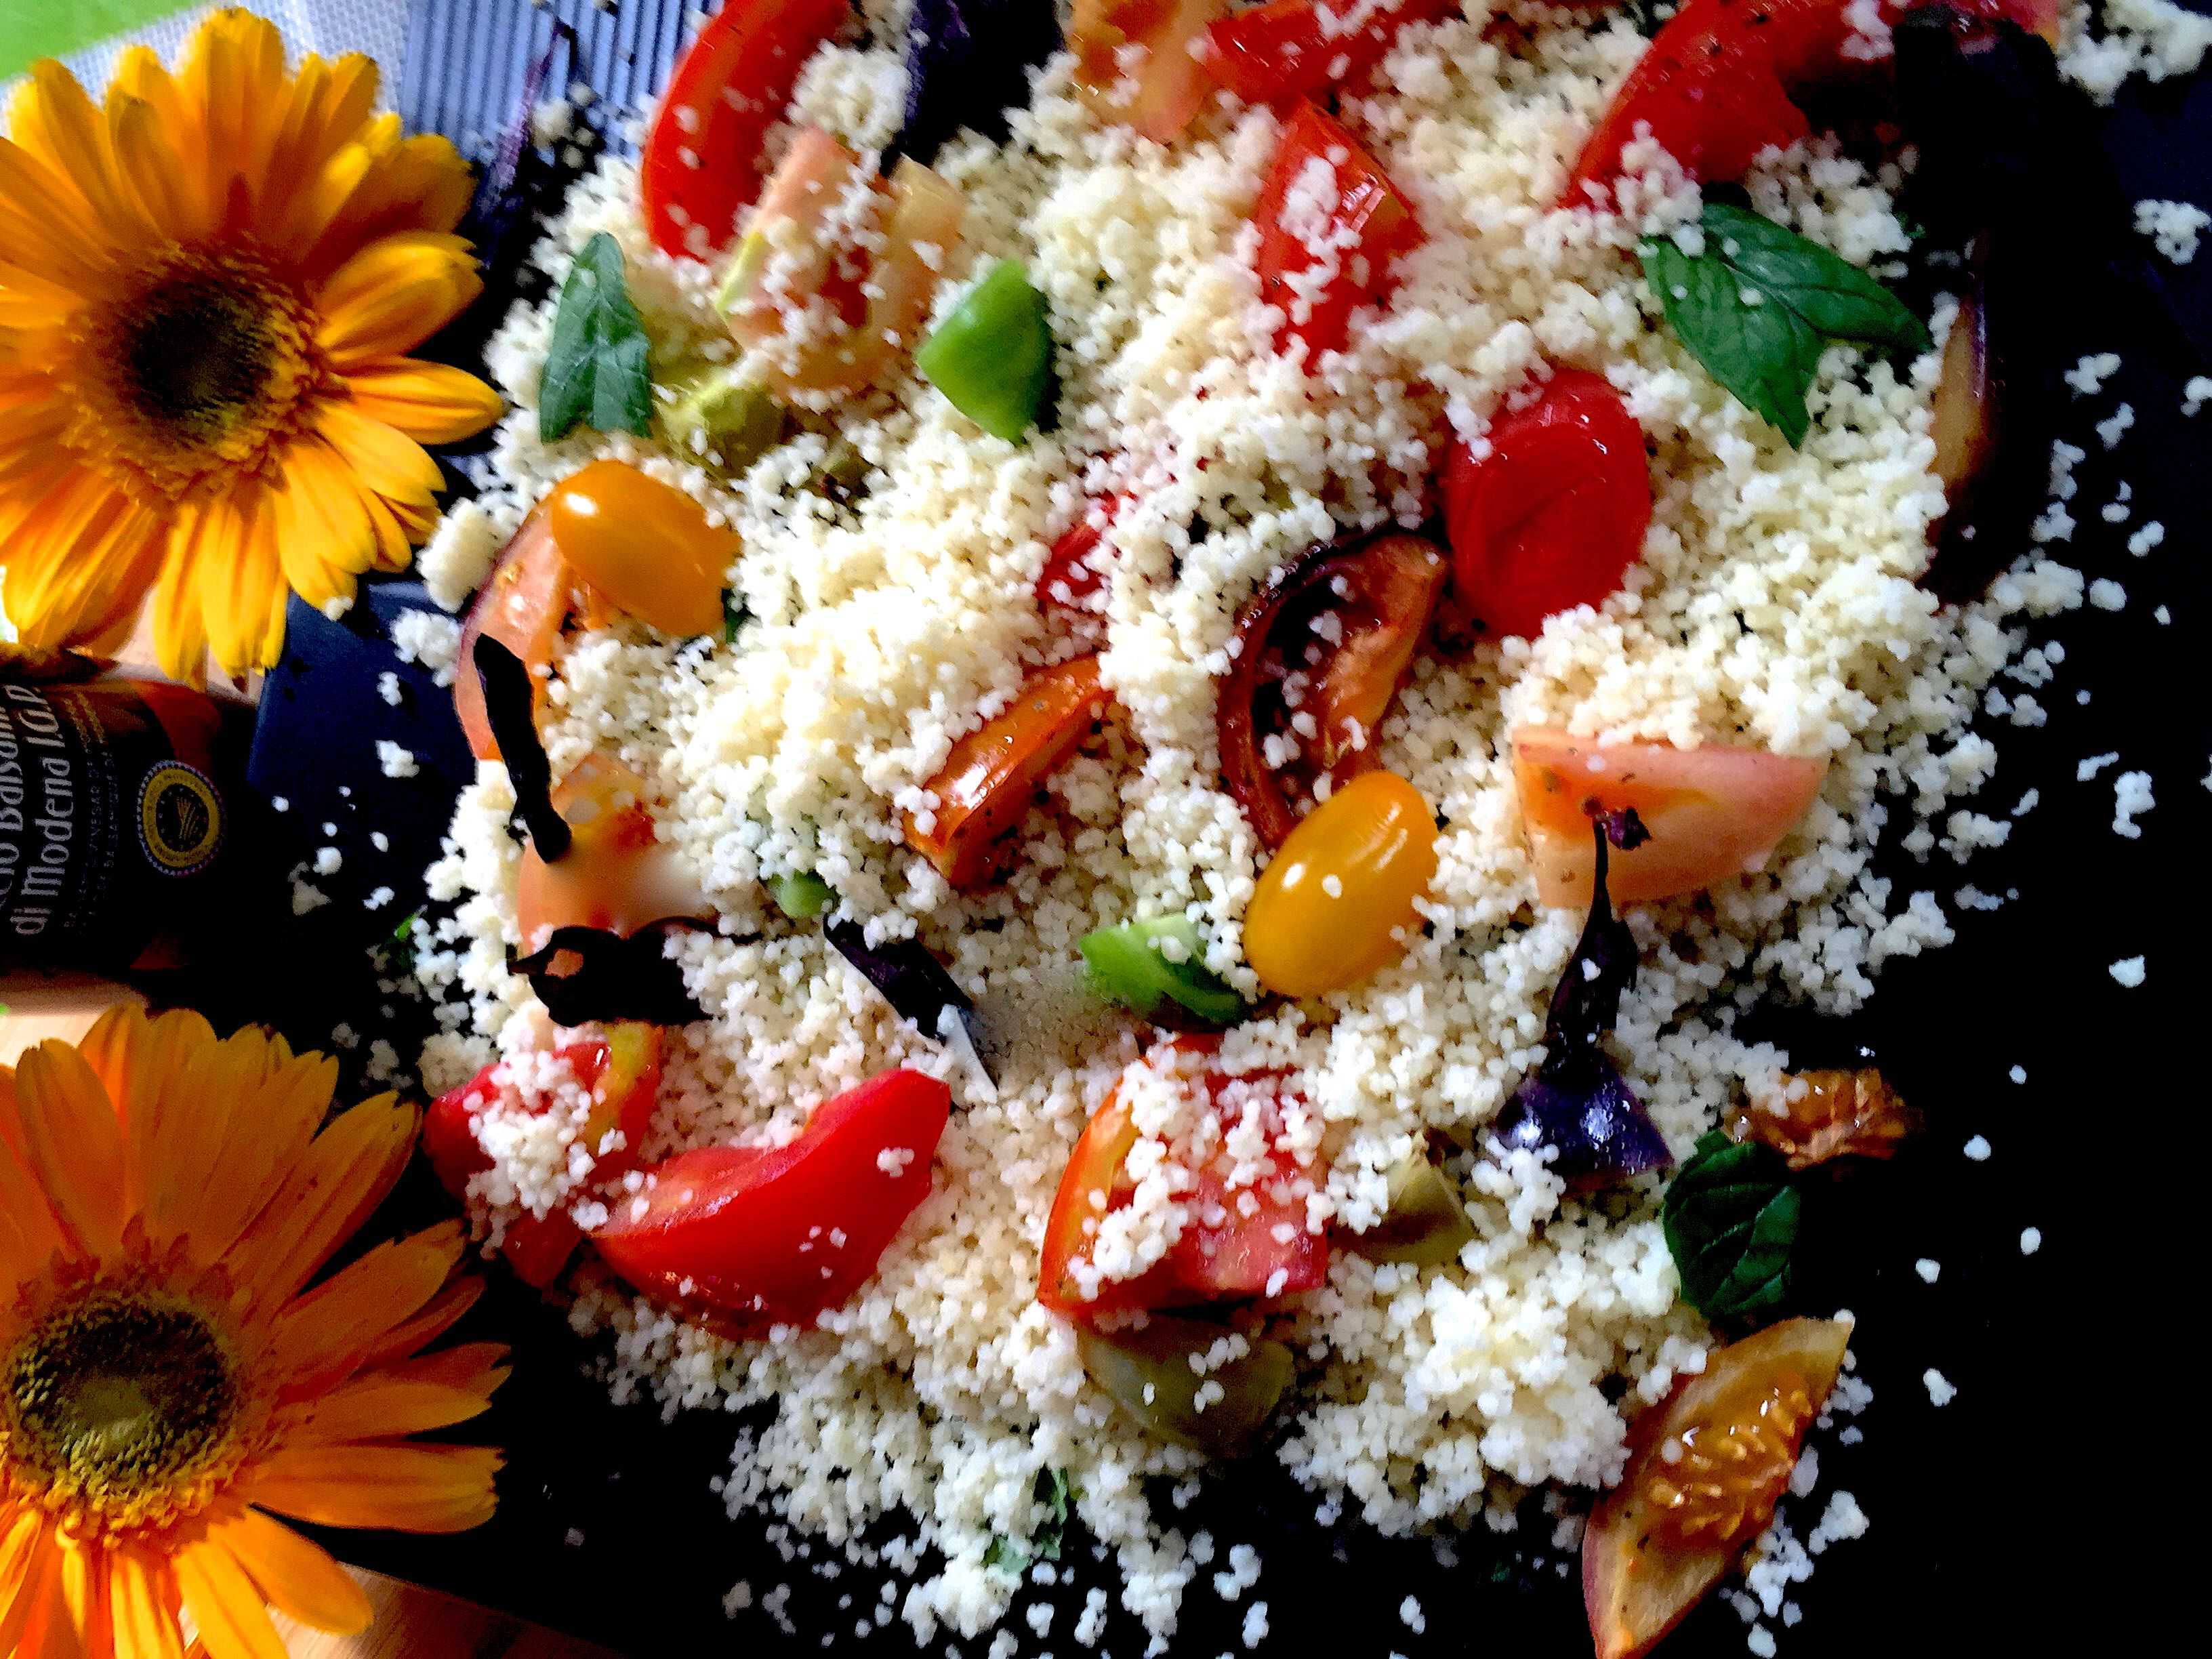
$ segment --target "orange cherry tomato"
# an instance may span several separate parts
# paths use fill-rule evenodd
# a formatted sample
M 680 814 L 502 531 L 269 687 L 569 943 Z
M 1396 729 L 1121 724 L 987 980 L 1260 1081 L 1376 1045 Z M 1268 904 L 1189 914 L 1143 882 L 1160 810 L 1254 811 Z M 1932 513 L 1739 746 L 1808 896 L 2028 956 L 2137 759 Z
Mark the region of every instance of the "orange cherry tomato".
M 1651 837 L 1631 851 L 1614 851 L 1609 860 L 1608 890 L 1615 903 L 1648 902 L 1694 892 L 1758 872 L 1810 805 L 1824 780 L 1827 763 L 1722 744 L 1681 749 L 1656 743 L 1600 745 L 1553 731 L 1533 729 L 1515 732 L 1512 740 L 1516 787 L 1537 872 L 1540 899 L 1548 906 L 1583 909 L 1590 902 L 1595 855 L 1586 808 L 1592 801 L 1603 811 L 1636 811 Z
M 560 554 L 596 592 L 617 607 L 667 634 L 689 636 L 717 632 L 724 625 L 723 597 L 729 568 L 741 546 L 734 532 L 710 524 L 701 504 L 682 491 L 618 460 L 593 461 L 562 482 L 547 500 L 545 517 Z
M 912 812 L 904 817 L 906 838 L 957 889 L 969 890 L 988 882 L 1004 862 L 1000 839 L 1018 827 L 1041 782 L 1068 757 L 1111 701 L 1100 682 L 1098 659 L 1095 655 L 1079 658 L 1032 674 L 1012 704 L 994 720 L 961 740 L 927 787 L 939 802 L 927 826 Z
M 542 511 L 526 520 L 494 568 L 471 610 L 459 637 L 453 688 L 456 711 L 474 756 L 480 760 L 500 759 L 474 664 L 474 643 L 486 635 L 508 647 L 542 685 L 562 626 L 573 607 L 574 578 Z
M 517 920 L 526 952 L 538 950 L 551 930 L 571 926 L 594 927 L 627 936 L 662 919 L 711 915 L 711 908 L 672 848 L 658 841 L 643 778 L 619 763 L 597 755 L 587 757 L 553 790 L 553 805 L 571 827 L 572 842 L 565 855 L 550 865 L 539 857 L 534 843 L 525 848 L 518 876 Z
M 1357 984 L 1401 955 L 1420 921 L 1413 901 L 1425 896 L 1437 868 L 1437 828 L 1429 807 L 1412 785 L 1395 774 L 1372 770 L 1358 776 L 1317 805 L 1297 824 L 1261 876 L 1243 921 L 1245 958 L 1265 987 L 1287 997 L 1316 996 Z

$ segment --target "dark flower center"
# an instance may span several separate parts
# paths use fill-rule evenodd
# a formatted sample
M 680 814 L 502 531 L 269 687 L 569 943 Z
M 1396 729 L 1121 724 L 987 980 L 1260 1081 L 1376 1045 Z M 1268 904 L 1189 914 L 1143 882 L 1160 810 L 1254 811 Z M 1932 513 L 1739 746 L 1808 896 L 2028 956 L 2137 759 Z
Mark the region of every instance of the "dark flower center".
M 187 270 L 162 282 L 143 295 L 131 317 L 120 351 L 126 385 L 142 417 L 187 441 L 207 442 L 221 438 L 243 418 L 259 412 L 281 346 L 274 329 L 266 295 L 215 272 Z

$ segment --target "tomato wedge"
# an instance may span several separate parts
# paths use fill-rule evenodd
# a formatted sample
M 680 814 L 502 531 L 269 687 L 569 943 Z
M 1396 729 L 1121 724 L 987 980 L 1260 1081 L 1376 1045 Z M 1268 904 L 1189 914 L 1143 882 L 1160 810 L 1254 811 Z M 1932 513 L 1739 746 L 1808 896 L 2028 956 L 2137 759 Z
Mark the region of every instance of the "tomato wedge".
M 1590 186 L 1608 184 L 1620 172 L 1620 155 L 1641 124 L 1692 178 L 1705 183 L 1739 179 L 1761 149 L 1794 143 L 1810 129 L 1794 97 L 1805 86 L 1865 71 L 1874 60 L 1854 17 L 1855 0 L 1687 0 L 1658 32 L 1616 94 L 1576 161 L 1561 205 L 1590 205 Z M 1972 16 L 2004 19 L 2057 41 L 2057 0 L 1940 0 Z M 1887 27 L 1909 9 L 1937 0 L 1877 0 L 1879 21 Z
M 1100 1279 L 1091 1267 L 1098 1219 L 1132 1201 L 1135 1188 L 1125 1165 L 1140 1135 L 1122 1087 L 1119 1085 L 1091 1119 L 1073 1150 L 1047 1222 L 1041 1249 L 1038 1302 L 1055 1312 L 1083 1322 L 1109 1310 L 1176 1307 L 1273 1297 L 1315 1289 L 1325 1280 L 1329 1247 L 1326 1236 L 1308 1230 L 1304 1194 L 1314 1184 L 1304 1169 L 1279 1149 L 1262 1155 L 1257 1174 L 1222 1153 L 1191 1172 L 1194 1185 L 1182 1198 L 1190 1218 L 1166 1255 L 1148 1272 L 1130 1279 Z M 1194 1078 L 1184 1056 L 1212 1054 L 1220 1044 L 1214 1036 L 1184 1036 L 1157 1048 L 1144 1063 L 1204 1091 L 1226 1129 L 1251 1110 L 1277 1110 L 1271 1101 L 1254 1097 L 1251 1085 L 1280 1087 L 1278 1073 L 1232 1078 L 1210 1068 Z
M 1318 93 L 1365 71 L 1391 48 L 1402 27 L 1415 22 L 1432 22 L 1461 11 L 1461 0 L 1273 0 L 1212 24 L 1208 33 L 1212 47 L 1206 65 L 1218 82 L 1249 103 L 1263 103 Z
M 1067 44 L 1077 58 L 1073 79 L 1079 94 L 1096 115 L 1109 124 L 1127 126 L 1157 143 L 1168 143 L 1179 135 L 1202 107 L 1213 83 L 1195 55 L 1206 29 L 1224 17 L 1227 0 L 1075 0 Z
M 1265 846 L 1280 848 L 1322 787 L 1337 788 L 1377 763 L 1374 736 L 1428 630 L 1449 569 L 1441 550 L 1422 538 L 1392 533 L 1367 541 L 1318 544 L 1280 568 L 1239 613 L 1234 634 L 1239 647 L 1217 691 L 1217 732 L 1224 781 Z
M 747 1329 L 775 1323 L 805 1324 L 848 1300 L 869 1278 L 902 1223 L 930 1191 L 933 1154 L 949 1120 L 950 1094 L 944 1082 L 897 1068 L 818 1106 L 800 1137 L 781 1148 L 714 1146 L 678 1154 L 651 1169 L 649 1189 L 630 1202 L 615 1201 L 608 1221 L 590 1237 L 612 1271 L 647 1296 L 734 1317 Z
M 1342 349 L 1355 308 L 1382 303 L 1394 286 L 1391 262 L 1424 240 L 1413 205 L 1343 125 L 1310 102 L 1301 102 L 1285 128 L 1255 210 L 1261 236 L 1255 263 L 1262 301 L 1285 313 L 1273 339 L 1279 353 L 1303 342 L 1310 365 L 1324 351 Z
M 1585 1604 L 1597 1659 L 1639 1659 L 1663 1638 L 1718 1582 L 1741 1549 L 1763 1530 L 1797 1460 L 1803 1437 L 1836 1382 L 1852 1327 L 1848 1322 L 1796 1317 L 1712 1352 L 1702 1374 L 1680 1379 L 1665 1402 L 1640 1416 L 1630 1432 L 1630 1460 L 1620 1484 L 1596 1507 L 1585 1530 L 1581 1558 Z M 1686 1471 L 1703 1477 L 1693 1492 Z
M 987 884 L 1001 868 L 1006 851 L 1000 841 L 1018 826 L 1041 783 L 1071 755 L 1111 702 L 1100 680 L 1098 657 L 1090 654 L 1032 673 L 1007 709 L 958 742 L 927 787 L 939 803 L 927 818 L 911 812 L 903 815 L 906 839 L 956 888 L 965 890 Z
M 738 341 L 762 351 L 772 386 L 785 398 L 821 399 L 861 391 L 875 384 L 921 337 L 940 276 L 960 244 L 965 198 L 935 173 L 910 157 L 901 159 L 886 188 L 864 176 L 860 159 L 819 127 L 803 130 L 765 192 L 717 301 Z M 877 197 L 881 222 L 868 229 L 881 246 L 864 264 L 845 240 L 863 228 L 837 220 L 858 192 Z
M 1606 812 L 1633 808 L 1651 834 L 1649 842 L 1611 856 L 1607 888 L 1616 903 L 1656 901 L 1723 884 L 1761 870 L 1778 843 L 1801 820 L 1820 791 L 1828 763 L 1741 748 L 1711 744 L 1686 749 L 1656 744 L 1598 744 L 1553 731 L 1525 728 L 1511 738 L 1516 781 L 1537 872 L 1540 898 L 1547 906 L 1583 909 L 1589 906 L 1595 854 L 1584 804 L 1594 801 Z
M 1620 587 L 1625 573 L 1640 553 L 1652 506 L 1644 434 L 1619 393 L 1599 374 L 1571 369 L 1556 372 L 1531 405 L 1498 413 L 1487 432 L 1488 453 L 1479 461 L 1465 441 L 1455 442 L 1447 459 L 1442 490 L 1459 602 L 1494 635 L 1535 636 L 1547 617 L 1581 604 L 1596 604 Z
M 454 707 L 472 752 L 478 760 L 501 759 L 474 665 L 474 643 L 486 635 L 508 647 L 542 685 L 562 627 L 574 606 L 574 579 L 552 534 L 544 511 L 527 519 L 496 562 L 471 609 L 459 635 L 453 684 Z
M 739 216 L 760 191 L 759 152 L 770 127 L 782 119 L 806 60 L 842 29 L 851 15 L 848 0 L 729 0 L 700 32 L 672 74 L 641 160 L 640 185 L 647 226 L 657 247 L 669 255 L 704 261 L 724 247 L 735 234 Z
M 572 926 L 606 930 L 626 937 L 660 920 L 712 916 L 711 907 L 673 848 L 658 839 L 645 780 L 621 763 L 594 754 L 578 765 L 552 793 L 554 807 L 571 826 L 572 843 L 564 856 L 549 865 L 539 856 L 534 841 L 523 850 L 518 878 L 516 915 L 526 953 L 537 951 L 552 930 Z
M 1048 612 L 1055 610 L 1077 614 L 1093 614 L 1101 609 L 1097 598 L 1105 588 L 1107 578 L 1092 557 L 1127 498 L 1116 496 L 1103 502 L 1089 503 L 1083 516 L 1052 545 L 1034 586 L 1039 607 Z
M 611 1024 L 604 1037 L 562 1045 L 555 1052 L 568 1062 L 577 1084 L 592 1092 L 592 1107 L 579 1139 L 594 1158 L 591 1187 L 598 1190 L 635 1164 L 637 1149 L 649 1125 L 662 1074 L 664 1037 L 660 1029 L 633 1021 Z M 492 1166 L 477 1138 L 477 1120 L 507 1091 L 496 1063 L 433 1103 L 425 1114 L 422 1133 L 422 1148 L 441 1184 L 457 1199 L 465 1199 L 469 1179 Z M 538 1289 L 549 1287 L 565 1267 L 583 1235 L 564 1207 L 539 1216 L 526 1212 L 508 1222 L 501 1253 L 518 1278 Z M 621 1131 L 624 1144 L 600 1152 L 610 1131 Z

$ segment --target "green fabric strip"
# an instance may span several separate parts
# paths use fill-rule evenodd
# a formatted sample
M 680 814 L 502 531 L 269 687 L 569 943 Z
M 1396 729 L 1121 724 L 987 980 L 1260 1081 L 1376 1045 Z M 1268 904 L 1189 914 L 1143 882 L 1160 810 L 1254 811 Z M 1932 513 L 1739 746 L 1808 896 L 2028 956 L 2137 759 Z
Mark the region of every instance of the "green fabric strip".
M 0 81 L 21 72 L 37 58 L 70 52 L 185 9 L 178 0 L 11 0 L 0 7 Z

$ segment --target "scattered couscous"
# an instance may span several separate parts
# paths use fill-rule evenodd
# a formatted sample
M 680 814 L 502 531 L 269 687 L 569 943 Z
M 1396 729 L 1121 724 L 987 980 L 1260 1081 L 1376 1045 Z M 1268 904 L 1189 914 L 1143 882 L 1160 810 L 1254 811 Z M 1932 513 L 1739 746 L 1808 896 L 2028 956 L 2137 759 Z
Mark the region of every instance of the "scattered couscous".
M 704 222 L 653 222 L 655 150 L 597 165 L 549 229 L 537 259 L 556 293 L 516 307 L 489 365 L 517 410 L 501 428 L 483 489 L 448 516 L 423 559 L 469 630 L 424 616 L 404 629 L 407 653 L 474 685 L 469 653 L 502 550 L 547 532 L 571 553 L 610 511 L 578 492 L 586 466 L 614 464 L 703 511 L 655 544 L 726 585 L 725 616 L 663 627 L 608 563 L 565 635 L 556 614 L 535 706 L 556 806 L 574 779 L 624 768 L 620 810 L 648 811 L 659 886 L 626 931 L 667 915 L 666 949 L 700 1017 L 628 1053 L 557 1028 L 531 976 L 558 942 L 531 886 L 559 868 L 531 792 L 487 757 L 430 878 L 442 910 L 414 930 L 447 1025 L 421 1060 L 432 1087 L 466 1097 L 467 1147 L 456 1178 L 489 1251 L 572 1292 L 619 1395 L 769 1406 L 768 1426 L 738 1441 L 725 1487 L 836 1543 L 910 1511 L 921 1568 L 902 1606 L 919 1631 L 975 1634 L 1007 1610 L 1020 1580 L 995 1555 L 1071 1501 L 1084 1524 L 1119 1554 L 1118 1597 L 1157 1637 L 1206 1564 L 1144 1496 L 1206 1456 L 1106 1381 L 1096 1346 L 1156 1319 L 1127 1287 L 1192 1269 L 1189 1238 L 1267 1209 L 1266 1267 L 1193 1357 L 1188 1412 L 1240 1409 L 1242 1386 L 1276 1352 L 1296 1362 L 1262 1453 L 1370 1526 L 1505 1525 L 1532 1488 L 1609 1488 L 1629 1466 L 1636 1413 L 1727 1391 L 1706 1322 L 1686 1301 L 1656 1171 L 1719 1156 L 1706 1132 L 1744 1110 L 1754 1139 L 1811 1161 L 1791 1127 L 1808 1099 L 1887 1110 L 1850 1073 L 1789 1079 L 1790 1056 L 1735 1035 L 1737 1014 L 1763 996 L 1850 1013 L 1886 961 L 1945 945 L 1942 906 L 1875 875 L 1876 835 L 1895 814 L 1909 850 L 1964 855 L 2010 824 L 1955 804 L 1990 781 L 1993 745 L 1969 731 L 2034 619 L 2083 605 L 2084 577 L 2025 537 L 1984 596 L 1940 605 L 1920 580 L 1947 506 L 1931 409 L 1956 308 L 1946 299 L 1887 335 L 1824 331 L 1806 365 L 1802 433 L 1737 399 L 1677 325 L 1649 270 L 1710 267 L 1717 201 L 1648 128 L 1570 200 L 1584 149 L 1650 44 L 1624 15 L 1470 1 L 1322 0 L 1332 41 L 1384 34 L 1370 65 L 1316 77 L 1351 148 L 1327 136 L 1279 177 L 1286 131 L 1325 117 L 1246 101 L 1207 82 L 1166 130 L 1142 43 L 1044 53 L 1000 140 L 963 131 L 916 156 L 905 0 L 809 53 L 782 117 L 742 166 L 819 169 L 722 250 Z M 1280 637 L 1247 624 L 1309 548 L 1351 548 L 1330 590 L 1347 605 L 1375 549 L 1437 605 L 1433 483 L 1450 463 L 1477 473 L 1569 375 L 1626 415 L 1649 474 L 1632 562 L 1523 628 L 1408 641 L 1399 674 L 1329 764 L 1299 688 L 1317 687 L 1346 625 L 1325 600 L 1288 659 L 1277 728 L 1255 744 L 1258 809 L 1226 781 L 1224 689 Z M 1595 1182 L 1541 1139 L 1499 1133 L 1561 1056 L 1563 972 L 1599 980 L 1603 848 L 1525 820 L 1528 783 L 1568 772 L 1601 799 L 1608 755 L 1754 750 L 1803 787 L 1769 835 L 1750 835 L 1716 878 L 1650 890 L 1638 823 L 1613 834 L 1633 961 L 1605 1050 L 1662 1146 Z M 659 1209 L 716 1148 L 783 1148 L 799 1169 L 821 1107 L 879 1087 L 888 1067 L 950 1089 L 950 1121 L 889 1142 L 854 1170 L 906 1204 L 878 1255 L 829 1214 L 794 1247 L 849 1296 L 720 1302 L 703 1270 L 653 1255 Z M 1731 210 L 1879 292 L 1914 236 L 1895 164 L 1870 165 L 1825 135 L 1747 155 Z M 1317 884 L 1342 908 L 1295 962 L 1261 936 L 1289 904 L 1283 845 L 1401 787 L 1430 855 L 1407 898 L 1334 869 Z M 1017 718 L 1080 672 L 1065 757 L 1027 779 L 978 867 L 945 781 L 975 733 Z M 2060 41 L 2059 61 L 2095 93 L 2130 74 L 2181 72 L 2203 55 L 2196 25 L 2158 0 L 2026 6 Z M 1151 946 L 1187 1013 L 1195 998 L 1236 1012 L 1163 1047 L 1145 1022 L 1085 986 L 1089 940 L 1167 918 Z M 855 969 L 920 941 L 974 1005 L 922 1029 Z M 1339 179 L 1370 157 L 1417 228 L 1377 255 L 1389 283 L 1330 216 Z M 1398 1176 L 1432 1159 L 1461 1216 L 1426 1260 L 1370 1258 L 1400 1211 Z M 852 385 L 815 351 L 856 314 L 874 321 L 921 281 L 910 326 L 884 329 L 890 357 Z M 565 312 L 617 331 L 633 306 L 650 363 L 601 358 L 597 391 L 572 395 Z M 901 140 L 890 198 L 957 231 L 894 272 L 872 163 Z M 1024 368 L 979 390 L 961 331 L 994 327 L 1007 362 L 1044 337 L 1049 393 Z M 753 398 L 743 454 L 713 420 L 678 419 L 702 383 Z M 1126 1126 L 1119 1164 L 1054 1224 L 1102 1118 Z M 1748 1596 L 1776 1611 L 1808 1551 L 1771 1535 Z M 1888 52 L 1893 8 L 1846 9 L 1859 58 Z M 808 295 L 793 225 L 846 249 Z M 1845 1326 L 1790 1338 L 1833 1380 Z M 2116 828 L 2152 806 L 2147 776 L 2120 775 Z M 1811 1551 L 1864 1529 L 1838 1492 Z M 1349 283 L 1340 349 L 1311 341 Z M 2158 204 L 2145 229 L 2183 240 L 2186 216 Z

